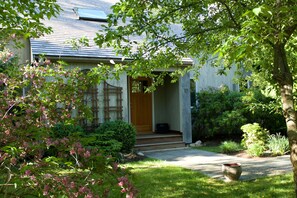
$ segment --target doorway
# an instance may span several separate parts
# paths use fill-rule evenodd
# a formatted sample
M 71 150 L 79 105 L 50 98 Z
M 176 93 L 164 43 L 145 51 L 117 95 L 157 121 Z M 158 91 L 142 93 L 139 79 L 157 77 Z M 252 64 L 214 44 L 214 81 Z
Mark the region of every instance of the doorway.
M 152 93 L 145 92 L 146 88 L 150 86 L 152 82 L 150 78 L 140 77 L 136 79 L 134 79 L 130 77 L 130 105 L 131 119 L 131 123 L 136 127 L 137 133 L 152 133 Z

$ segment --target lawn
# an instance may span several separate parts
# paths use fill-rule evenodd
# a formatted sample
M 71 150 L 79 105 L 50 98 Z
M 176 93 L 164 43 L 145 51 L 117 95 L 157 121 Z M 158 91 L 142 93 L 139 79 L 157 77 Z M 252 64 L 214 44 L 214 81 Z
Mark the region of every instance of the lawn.
M 131 178 L 136 187 L 139 191 L 138 197 L 143 198 L 169 198 L 182 197 L 186 198 L 211 197 L 217 198 L 226 197 L 230 198 L 235 197 L 290 197 L 294 197 L 294 188 L 292 174 L 262 178 L 252 181 L 243 181 L 227 183 L 223 181 L 212 179 L 198 172 L 193 171 L 178 167 L 166 165 L 165 162 L 154 160 L 144 160 L 146 161 L 134 162 L 126 164 L 124 166 L 131 169 L 132 174 Z
M 218 153 L 222 153 L 222 151 L 220 147 L 218 146 L 201 146 L 197 147 L 193 147 L 193 149 L 203 150 L 206 151 Z

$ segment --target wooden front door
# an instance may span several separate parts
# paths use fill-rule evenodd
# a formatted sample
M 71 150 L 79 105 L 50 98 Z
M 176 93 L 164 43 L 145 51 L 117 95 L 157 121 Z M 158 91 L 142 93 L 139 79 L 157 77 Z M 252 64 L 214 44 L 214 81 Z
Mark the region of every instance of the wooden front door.
M 140 78 L 134 79 L 130 78 L 130 99 L 131 123 L 135 126 L 138 133 L 152 132 L 152 93 L 146 93 L 145 91 L 147 87 L 151 85 L 151 79 L 142 77 L 138 77 Z

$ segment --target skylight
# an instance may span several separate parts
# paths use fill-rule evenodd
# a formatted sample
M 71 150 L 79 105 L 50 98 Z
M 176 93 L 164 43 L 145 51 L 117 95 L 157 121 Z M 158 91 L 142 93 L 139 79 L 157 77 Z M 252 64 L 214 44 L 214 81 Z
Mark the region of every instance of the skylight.
M 81 8 L 73 8 L 74 12 L 79 16 L 79 19 L 83 20 L 98 21 L 103 22 L 107 22 L 107 16 L 105 12 L 101 10 L 97 9 Z

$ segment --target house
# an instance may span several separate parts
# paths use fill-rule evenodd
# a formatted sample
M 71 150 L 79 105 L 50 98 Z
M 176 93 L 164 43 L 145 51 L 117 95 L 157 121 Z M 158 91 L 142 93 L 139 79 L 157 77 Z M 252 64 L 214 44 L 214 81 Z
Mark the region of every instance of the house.
M 123 73 L 118 80 L 111 79 L 101 83 L 91 88 L 85 94 L 85 103 L 91 107 L 93 114 L 93 118 L 92 122 L 85 120 L 81 123 L 87 127 L 96 127 L 105 121 L 121 119 L 134 125 L 137 130 L 137 134 L 151 134 L 159 130 L 174 131 L 182 134 L 183 143 L 188 144 L 192 142 L 191 127 L 190 88 L 190 75 L 187 74 L 179 78 L 178 82 L 172 84 L 169 76 L 166 77 L 164 85 L 157 87 L 156 91 L 149 93 L 144 93 L 144 88 L 150 85 L 152 79 L 141 77 L 134 79 Z M 53 33 L 39 38 L 30 40 L 33 58 L 37 58 L 42 54 L 52 61 L 62 60 L 68 63 L 69 67 L 78 67 L 85 71 L 97 66 L 100 63 L 123 62 L 122 57 L 114 53 L 112 49 L 100 49 L 92 40 L 102 24 L 106 23 L 106 14 L 111 12 L 110 8 L 116 1 L 92 0 L 80 0 L 62 1 L 58 1 L 63 10 L 58 17 L 44 22 L 46 25 L 53 28 Z M 90 39 L 89 46 L 81 47 L 75 50 L 68 41 L 83 36 Z M 184 59 L 183 63 L 185 66 L 194 64 L 191 59 Z
M 236 77 L 236 67 L 233 67 L 228 70 L 225 71 L 226 74 L 220 74 L 220 70 L 224 68 L 216 67 L 212 67 L 211 64 L 211 58 L 210 58 L 203 67 L 199 68 L 199 75 L 198 80 L 195 80 L 194 73 L 195 72 L 191 72 L 190 75 L 191 80 L 193 80 L 195 85 L 193 88 L 196 93 L 198 93 L 203 90 L 206 90 L 210 88 L 219 88 L 222 86 L 226 86 L 228 87 L 230 91 L 239 91 L 239 85 L 234 82 L 234 80 Z M 199 61 L 196 59 L 194 59 L 194 64 L 197 64 Z

